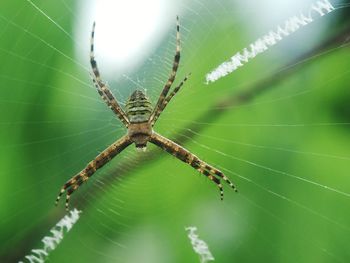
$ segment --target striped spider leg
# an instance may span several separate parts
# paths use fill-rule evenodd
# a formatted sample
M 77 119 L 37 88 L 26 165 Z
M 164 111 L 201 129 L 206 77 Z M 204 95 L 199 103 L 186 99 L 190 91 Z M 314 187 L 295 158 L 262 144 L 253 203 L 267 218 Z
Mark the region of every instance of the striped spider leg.
M 179 20 L 177 16 L 177 25 L 176 30 L 177 28 L 176 37 L 176 52 L 174 58 L 172 70 L 170 74 L 169 78 L 165 85 L 155 106 L 151 116 L 150 119 L 151 126 L 153 127 L 156 121 L 168 103 L 173 97 L 180 89 L 186 81 L 188 78 L 190 74 L 189 74 L 182 80 L 178 86 L 174 88 L 172 92 L 168 95 L 168 93 L 175 79 L 180 60 L 180 31 Z
M 220 191 L 221 200 L 223 200 L 223 188 L 220 179 L 224 180 L 225 182 L 237 192 L 237 190 L 235 186 L 221 171 L 217 169 L 200 159 L 189 151 L 183 147 L 168 139 L 155 132 L 153 132 L 149 141 L 156 145 L 180 160 L 190 165 L 217 185 Z
M 148 142 L 152 143 L 184 162 L 190 165 L 218 186 L 221 196 L 223 200 L 223 187 L 220 180 L 223 180 L 236 191 L 236 189 L 232 182 L 220 171 L 202 160 L 181 146 L 155 132 L 153 127 L 160 115 L 171 100 L 181 88 L 187 79 L 188 75 L 169 93 L 171 87 L 174 82 L 180 59 L 180 45 L 179 22 L 177 17 L 176 50 L 171 73 L 154 108 L 145 93 L 146 92 L 139 90 L 135 90 L 130 96 L 126 102 L 124 111 L 120 106 L 107 85 L 102 80 L 97 65 L 94 54 L 94 38 L 95 22 L 93 25 L 91 36 L 91 44 L 90 61 L 92 69 L 92 80 L 100 96 L 112 110 L 127 129 L 127 134 L 115 142 L 102 152 L 93 160 L 80 172 L 74 176 L 63 185 L 56 199 L 56 206 L 62 196 L 66 191 L 66 202 L 65 204 L 67 211 L 71 195 L 99 169 L 109 162 L 113 158 L 134 142 L 137 149 L 145 149 Z
M 159 116 L 161 112 L 162 111 L 160 107 L 164 102 L 169 91 L 175 79 L 179 64 L 180 60 L 180 33 L 179 29 L 180 29 L 178 16 L 177 18 L 176 35 L 176 50 L 173 62 L 172 70 L 166 84 L 165 84 L 156 104 L 150 118 L 150 121 L 152 125 L 153 126 L 156 120 Z
M 92 79 L 97 90 L 99 94 L 106 103 L 118 117 L 123 124 L 127 127 L 128 127 L 129 123 L 129 121 L 123 109 L 122 109 L 112 93 L 107 85 L 101 79 L 94 53 L 94 46 L 95 24 L 96 26 L 95 21 L 93 24 L 91 36 L 90 49 L 90 62 L 92 69 Z
M 61 189 L 56 199 L 56 205 L 57 205 L 62 195 L 67 191 L 66 198 L 66 210 L 68 210 L 70 197 L 73 192 L 78 189 L 81 184 L 86 181 L 100 168 L 110 161 L 114 157 L 118 154 L 133 142 L 129 136 L 125 135 L 106 149 L 101 153 L 92 161 L 79 173 L 66 182 Z M 95 25 L 94 21 L 91 33 L 90 46 L 90 62 L 92 69 L 91 77 L 94 84 L 99 94 L 103 100 L 107 105 L 117 116 L 122 123 L 128 128 L 130 122 L 126 114 L 119 104 L 107 85 L 101 79 L 94 53 L 94 43 Z
M 190 72 L 180 83 L 178 86 L 173 89 L 173 90 L 164 100 L 159 106 L 151 122 L 152 127 L 153 127 L 158 118 L 170 101 L 176 94 L 181 88 L 191 74 Z
M 182 161 L 190 165 L 216 184 L 220 190 L 221 199 L 223 199 L 223 189 L 219 177 L 227 183 L 237 192 L 237 190 L 233 183 L 219 170 L 215 168 L 203 161 L 183 147 L 153 131 L 149 141 L 154 144 L 171 154 Z M 176 52 L 175 55 L 171 74 L 161 93 L 157 103 L 152 113 L 149 121 L 152 127 L 154 126 L 158 118 L 170 101 L 176 94 L 181 88 L 188 78 L 191 73 L 186 76 L 180 83 L 179 85 L 175 87 L 169 95 L 167 95 L 175 79 L 180 60 L 180 44 L 179 21 L 177 16 L 176 48 Z
M 88 180 L 97 170 L 101 168 L 113 158 L 121 152 L 132 143 L 131 138 L 127 135 L 125 135 L 107 148 L 103 151 L 92 161 L 80 172 L 73 177 L 64 184 L 59 193 L 56 199 L 56 205 L 57 205 L 62 195 L 67 191 L 66 198 L 65 206 L 67 211 L 68 211 L 69 202 L 71 194 L 76 190 L 77 190 L 80 185 Z

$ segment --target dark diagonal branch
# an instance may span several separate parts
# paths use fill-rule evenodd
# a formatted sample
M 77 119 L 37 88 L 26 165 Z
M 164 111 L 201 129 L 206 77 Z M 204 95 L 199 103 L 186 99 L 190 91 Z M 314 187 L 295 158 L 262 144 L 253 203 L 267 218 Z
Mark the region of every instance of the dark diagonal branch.
M 175 141 L 185 145 L 187 141 L 195 137 L 195 133 L 200 133 L 206 126 L 201 124 L 215 121 L 215 119 L 236 107 L 244 105 L 250 102 L 256 98 L 261 94 L 274 88 L 279 87 L 280 82 L 297 72 L 301 70 L 307 65 L 304 61 L 328 51 L 341 46 L 349 39 L 350 31 L 350 25 L 347 28 L 335 36 L 325 41 L 320 45 L 309 52 L 297 58 L 283 67 L 278 71 L 263 79 L 253 84 L 245 86 L 240 92 L 234 92 L 230 95 L 220 99 L 208 109 L 198 118 L 182 129 L 178 134 L 173 137 Z M 53 208 L 46 218 L 24 236 L 20 242 L 12 245 L 14 249 L 5 254 L 0 255 L 0 262 L 16 262 L 22 258 L 31 249 L 27 246 L 39 241 L 35 239 L 39 236 L 44 236 L 50 227 L 63 216 L 64 209 L 57 208 Z M 136 157 L 134 161 L 139 165 L 132 165 L 128 162 L 120 162 L 114 172 L 100 179 L 104 182 L 110 182 L 104 185 L 104 190 L 96 187 L 88 189 L 94 196 L 103 195 L 106 190 L 113 184 L 109 183 L 117 178 L 125 177 L 136 171 L 145 163 L 149 163 L 155 161 L 162 156 L 158 150 L 154 150 L 142 157 Z M 79 209 L 84 210 L 90 205 L 83 201 L 79 203 Z M 54 202 L 54 195 L 52 199 Z

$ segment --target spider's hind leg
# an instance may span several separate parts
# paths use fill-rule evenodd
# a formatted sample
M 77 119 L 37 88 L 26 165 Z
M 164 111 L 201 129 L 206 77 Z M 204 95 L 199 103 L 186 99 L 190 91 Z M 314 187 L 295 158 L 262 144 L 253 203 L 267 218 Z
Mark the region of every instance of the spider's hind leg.
M 229 179 L 229 178 L 224 175 L 221 171 L 207 164 L 205 164 L 205 169 L 212 175 L 214 175 L 221 178 L 222 179 L 236 192 L 238 192 L 237 188 L 236 187 Z
M 88 180 L 88 177 L 82 177 L 82 179 L 77 181 L 77 183 L 76 183 L 70 187 L 67 191 L 66 198 L 65 207 L 68 212 L 69 209 L 69 205 L 70 197 L 74 191 L 78 189 L 83 182 Z
M 78 189 L 81 184 L 89 179 L 89 178 L 83 170 L 82 172 L 81 172 L 66 182 L 61 189 L 56 199 L 55 203 L 56 207 L 62 195 L 67 191 L 65 205 L 67 212 L 69 208 L 69 203 L 70 197 L 73 192 Z
M 197 169 L 200 173 L 204 175 L 210 180 L 215 183 L 218 187 L 220 192 L 220 199 L 223 200 L 224 196 L 223 187 L 220 181 L 221 180 L 217 178 L 212 175 L 212 174 L 205 170 L 201 167 Z
M 237 192 L 236 188 L 232 182 L 219 170 L 215 168 L 203 161 L 183 147 L 168 139 L 155 132 L 154 131 L 150 138 L 150 142 L 156 145 L 174 156 L 180 160 L 188 164 L 205 176 L 212 181 L 217 185 L 220 191 L 221 199 L 223 199 L 223 187 L 220 180 L 224 180 L 228 184 Z
M 133 142 L 127 135 L 121 138 L 111 145 L 106 149 L 102 152 L 93 160 L 80 172 L 65 183 L 61 189 L 56 199 L 56 205 L 57 205 L 62 195 L 67 191 L 66 198 L 66 211 L 68 208 L 70 197 L 73 192 L 78 189 L 80 185 L 87 181 L 96 171 L 102 167 L 107 163 L 114 157 L 121 152 Z

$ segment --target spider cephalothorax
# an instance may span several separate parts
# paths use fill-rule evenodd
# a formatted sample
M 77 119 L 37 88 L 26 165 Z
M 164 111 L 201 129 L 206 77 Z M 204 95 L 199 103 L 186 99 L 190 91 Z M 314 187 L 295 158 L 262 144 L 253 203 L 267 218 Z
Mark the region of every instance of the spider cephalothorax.
M 153 131 L 153 126 L 162 112 L 187 79 L 187 76 L 169 93 L 171 87 L 175 79 L 180 59 L 180 45 L 179 24 L 177 18 L 176 47 L 176 52 L 174 58 L 172 70 L 155 106 L 153 108 L 151 103 L 144 92 L 139 90 L 134 91 L 126 102 L 125 111 L 122 109 L 107 85 L 102 80 L 97 65 L 94 54 L 94 38 L 95 24 L 94 22 L 91 37 L 91 44 L 90 61 L 92 69 L 92 79 L 101 97 L 117 116 L 127 129 L 127 134 L 112 144 L 87 165 L 83 170 L 74 176 L 64 184 L 56 200 L 56 205 L 61 197 L 67 190 L 66 199 L 66 207 L 67 211 L 71 194 L 84 182 L 88 180 L 97 170 L 103 166 L 132 143 L 139 149 L 145 149 L 148 142 L 156 145 L 180 160 L 190 165 L 217 185 L 220 191 L 221 199 L 223 199 L 223 188 L 220 180 L 222 179 L 235 190 L 237 189 L 228 178 L 219 170 L 203 161 L 183 147 Z

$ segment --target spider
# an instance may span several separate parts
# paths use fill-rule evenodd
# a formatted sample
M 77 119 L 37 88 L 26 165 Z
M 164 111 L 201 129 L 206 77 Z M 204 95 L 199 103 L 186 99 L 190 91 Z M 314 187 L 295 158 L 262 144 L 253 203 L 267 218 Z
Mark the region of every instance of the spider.
M 221 200 L 223 200 L 223 188 L 220 179 L 224 181 L 237 192 L 237 190 L 233 183 L 219 170 L 208 164 L 186 149 L 172 141 L 162 136 L 153 130 L 153 127 L 160 115 L 170 101 L 181 88 L 188 78 L 189 74 L 168 94 L 171 87 L 175 79 L 180 59 L 180 45 L 179 20 L 177 16 L 176 39 L 176 50 L 171 73 L 161 93 L 155 106 L 153 108 L 149 99 L 143 91 L 137 90 L 132 93 L 126 103 L 125 112 L 120 106 L 106 83 L 101 79 L 94 53 L 94 44 L 95 22 L 93 24 L 91 35 L 91 40 L 90 61 L 92 69 L 91 75 L 94 84 L 99 94 L 108 106 L 117 116 L 127 129 L 127 134 L 112 144 L 87 165 L 83 170 L 74 176 L 63 185 L 56 200 L 56 206 L 62 195 L 66 192 L 66 200 L 65 204 L 66 210 L 68 210 L 70 197 L 74 191 L 78 189 L 81 184 L 86 181 L 99 169 L 130 145 L 134 143 L 137 149 L 145 150 L 148 142 L 152 143 L 184 162 L 190 165 L 217 185 L 220 191 Z

